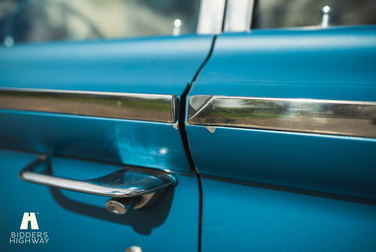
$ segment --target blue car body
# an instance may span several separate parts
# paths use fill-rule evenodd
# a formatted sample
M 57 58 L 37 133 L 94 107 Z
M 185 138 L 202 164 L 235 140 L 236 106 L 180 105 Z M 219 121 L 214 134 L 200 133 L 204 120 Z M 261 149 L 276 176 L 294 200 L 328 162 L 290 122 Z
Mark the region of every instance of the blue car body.
M 272 29 L 214 35 L 187 35 L 99 41 L 26 44 L 0 48 L 0 90 L 42 90 L 174 95 L 178 106 L 174 123 L 100 117 L 5 108 L 0 108 L 0 176 L 1 200 L 0 231 L 2 251 L 93 251 L 110 250 L 123 251 L 133 245 L 139 246 L 144 251 L 230 251 L 234 250 L 257 251 L 376 251 L 376 139 L 371 137 L 352 136 L 213 125 L 214 129 L 189 123 L 188 112 L 191 99 L 196 96 L 251 97 L 376 102 L 376 26 L 333 27 L 326 29 Z M 49 155 L 54 175 L 79 180 L 91 179 L 111 173 L 126 165 L 166 172 L 175 177 L 178 183 L 150 208 L 129 210 L 125 215 L 114 215 L 104 208 L 106 197 L 62 190 L 26 182 L 19 178 L 18 173 L 40 155 Z M 39 226 L 38 230 L 20 228 L 24 213 L 35 213 Z
M 194 162 L 201 175 L 203 198 L 202 229 L 202 251 L 226 251 L 235 250 L 268 251 L 375 251 L 376 218 L 375 207 L 376 191 L 375 182 L 376 174 L 375 163 L 376 139 L 367 138 L 228 127 L 217 127 L 212 134 L 203 126 L 187 125 L 187 135 Z M 198 95 L 211 95 L 239 97 L 298 98 L 358 101 L 376 101 L 376 46 L 376 30 L 374 26 L 344 27 L 321 30 L 263 30 L 240 34 L 224 34 L 217 37 L 212 55 L 193 85 L 188 97 Z

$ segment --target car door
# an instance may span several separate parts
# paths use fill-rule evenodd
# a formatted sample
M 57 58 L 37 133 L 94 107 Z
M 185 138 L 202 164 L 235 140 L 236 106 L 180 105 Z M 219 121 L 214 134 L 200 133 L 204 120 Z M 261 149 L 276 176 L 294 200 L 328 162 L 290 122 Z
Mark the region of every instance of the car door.
M 375 7 L 373 1 L 275 1 L 259 0 L 252 13 L 253 1 L 227 1 L 226 16 L 223 33 L 217 36 L 212 54 L 190 89 L 187 99 L 187 109 L 186 130 L 194 164 L 200 175 L 202 188 L 202 251 L 375 251 L 376 217 L 376 161 L 376 127 L 375 123 L 376 95 L 376 28 L 374 24 L 372 13 Z M 249 30 L 251 18 L 254 29 Z M 344 26 L 330 26 L 333 22 Z
M 0 222 L 1 250 L 6 251 L 109 251 L 195 251 L 199 250 L 200 194 L 198 180 L 185 150 L 187 140 L 180 133 L 182 113 L 184 94 L 207 57 L 212 47 L 213 35 L 222 23 L 224 4 L 215 7 L 223 12 L 212 18 L 212 14 L 201 10 L 209 4 L 201 3 L 200 21 L 197 20 L 200 3 L 196 1 L 180 1 L 183 10 L 192 9 L 192 23 L 182 18 L 177 20 L 171 6 L 180 6 L 172 1 L 143 1 L 141 5 L 136 1 L 127 1 L 131 6 L 127 12 L 132 18 L 129 25 L 136 24 L 129 36 L 145 35 L 141 27 L 150 27 L 151 31 L 167 23 L 172 26 L 163 26 L 161 34 L 169 33 L 174 35 L 153 36 L 119 39 L 95 39 L 99 33 L 92 23 L 106 11 L 107 5 L 112 5 L 110 14 L 120 13 L 121 6 L 112 6 L 116 2 L 94 1 L 86 3 L 83 14 L 78 14 L 74 8 L 63 15 L 72 15 L 82 23 L 89 26 L 88 30 L 92 32 L 94 40 L 31 43 L 39 27 L 39 20 L 30 34 L 25 34 L 13 27 L 32 18 L 48 4 L 55 6 L 53 2 L 42 2 L 42 7 L 30 1 L 23 1 L 14 7 L 7 18 L 3 20 L 5 46 L 0 47 L 0 163 L 2 202 Z M 189 33 L 197 23 L 200 35 Z M 157 21 L 152 14 L 158 10 L 163 14 Z M 96 16 L 90 12 L 95 4 L 99 5 Z M 67 35 L 85 33 L 80 27 L 80 32 L 73 31 Z M 144 23 L 136 23 L 143 17 L 148 17 Z M 143 207 L 144 200 L 151 204 L 148 208 Z M 114 27 L 125 25 L 115 20 Z M 143 9 L 142 4 L 150 4 L 149 8 Z M 125 197 L 125 202 L 118 198 L 120 194 Z M 22 19 L 22 13 L 32 13 Z M 45 40 L 53 40 L 50 35 L 46 35 Z M 116 17 L 106 16 L 109 21 Z M 88 22 L 90 15 L 95 18 Z

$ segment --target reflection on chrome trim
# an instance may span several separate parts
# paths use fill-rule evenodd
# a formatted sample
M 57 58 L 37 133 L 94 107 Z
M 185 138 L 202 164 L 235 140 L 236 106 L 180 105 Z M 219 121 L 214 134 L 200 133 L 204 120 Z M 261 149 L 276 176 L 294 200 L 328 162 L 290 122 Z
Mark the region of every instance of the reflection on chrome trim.
M 197 28 L 197 33 L 200 34 L 218 34 L 221 32 L 224 13 L 225 7 L 225 0 L 201 0 L 200 6 L 200 10 Z
M 227 0 L 226 16 L 224 22 L 224 32 L 240 32 L 249 31 L 251 26 L 251 22 L 254 0 Z
M 367 137 L 376 138 L 376 102 L 365 102 L 333 100 L 303 99 L 265 98 L 243 97 L 213 96 L 192 96 L 189 101 L 188 116 L 188 125 L 221 126 L 239 127 L 276 130 L 302 132 Z
M 80 115 L 124 119 L 141 120 L 170 123 L 175 123 L 176 97 L 172 95 L 135 94 L 129 93 L 101 92 L 74 91 L 36 89 L 0 89 L 0 108 L 31 111 L 46 112 Z

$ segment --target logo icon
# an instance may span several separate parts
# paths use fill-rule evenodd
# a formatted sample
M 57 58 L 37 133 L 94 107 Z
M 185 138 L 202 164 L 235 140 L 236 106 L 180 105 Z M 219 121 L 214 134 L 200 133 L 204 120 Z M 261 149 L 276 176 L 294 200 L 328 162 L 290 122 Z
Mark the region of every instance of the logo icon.
M 30 222 L 31 225 L 31 229 L 35 230 L 39 230 L 39 227 L 37 221 L 36 216 L 34 212 L 25 212 L 23 216 L 22 222 L 21 223 L 20 230 L 27 230 L 29 222 Z

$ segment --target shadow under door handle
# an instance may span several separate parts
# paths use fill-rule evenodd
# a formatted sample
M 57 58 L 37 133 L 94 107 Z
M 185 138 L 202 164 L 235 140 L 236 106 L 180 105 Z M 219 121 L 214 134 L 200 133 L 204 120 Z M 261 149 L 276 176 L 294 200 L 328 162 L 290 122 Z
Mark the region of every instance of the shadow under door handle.
M 106 208 L 111 212 L 117 214 L 124 214 L 129 208 L 137 209 L 151 205 L 170 187 L 174 185 L 176 181 L 174 177 L 164 172 L 149 169 L 129 167 L 125 167 L 108 175 L 94 179 L 86 180 L 76 180 L 59 177 L 52 175 L 51 165 L 47 156 L 39 156 L 37 159 L 28 165 L 19 173 L 19 177 L 26 181 L 34 183 L 63 189 L 97 195 L 114 197 L 106 202 Z M 47 167 L 42 172 L 38 172 L 38 167 Z

